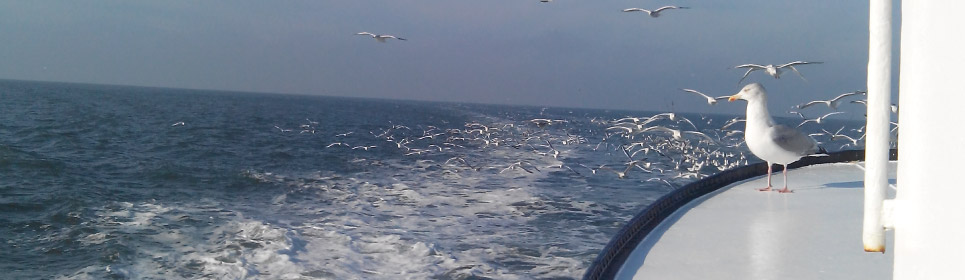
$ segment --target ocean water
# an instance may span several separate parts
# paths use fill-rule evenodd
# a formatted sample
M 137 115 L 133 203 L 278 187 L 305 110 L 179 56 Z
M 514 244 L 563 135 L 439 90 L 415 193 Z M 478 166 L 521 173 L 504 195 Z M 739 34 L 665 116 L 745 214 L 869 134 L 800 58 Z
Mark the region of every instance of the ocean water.
M 676 140 L 668 132 L 624 133 L 607 127 L 632 123 L 624 117 L 644 118 L 663 113 L 443 103 L 15 81 L 0 81 L 0 272 L 7 279 L 199 279 L 578 279 L 615 232 L 633 215 L 672 189 L 719 171 L 759 161 L 741 145 L 741 124 L 721 129 L 734 116 L 683 114 L 649 124 L 705 132 L 712 140 L 688 135 Z M 826 129 L 859 136 L 862 119 L 803 125 L 810 133 Z M 850 141 L 815 135 L 828 150 L 851 149 Z M 639 162 L 621 178 L 629 160 L 624 148 Z M 801 121 L 790 117 L 781 121 L 795 124 Z

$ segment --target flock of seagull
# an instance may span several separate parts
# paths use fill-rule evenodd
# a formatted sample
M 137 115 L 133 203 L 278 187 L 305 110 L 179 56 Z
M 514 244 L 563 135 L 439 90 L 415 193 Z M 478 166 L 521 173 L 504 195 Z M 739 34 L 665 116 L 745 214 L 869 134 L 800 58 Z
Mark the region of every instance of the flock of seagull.
M 731 119 L 719 129 L 704 132 L 691 121 L 673 113 L 663 113 L 644 118 L 630 117 L 605 122 L 605 136 L 600 143 L 609 145 L 611 136 L 620 136 L 622 144 L 611 151 L 620 151 L 627 157 L 618 169 L 611 164 L 593 165 L 577 164 L 596 174 L 600 169 L 612 172 L 622 179 L 635 170 L 646 172 L 673 170 L 679 172 L 678 176 L 699 178 L 706 175 L 701 172 L 704 166 L 715 166 L 725 170 L 748 160 L 741 151 L 738 159 L 733 153 L 722 156 L 719 149 L 708 148 L 713 146 L 734 148 L 744 144 L 757 157 L 768 162 L 768 186 L 760 190 L 771 190 L 770 174 L 772 164 L 788 164 L 803 157 L 823 152 L 815 138 L 827 137 L 826 142 L 848 140 L 839 149 L 857 146 L 864 136 L 851 136 L 843 134 L 843 127 L 832 133 L 822 128 L 819 133 L 805 134 L 799 129 L 810 123 L 821 125 L 830 117 L 841 114 L 839 107 L 846 99 L 866 95 L 866 91 L 851 91 L 826 100 L 816 100 L 794 106 L 791 113 L 801 117 L 801 122 L 794 127 L 777 124 L 771 116 L 766 105 L 766 92 L 761 84 L 753 83 L 745 86 L 736 94 L 729 96 L 712 96 L 693 89 L 681 88 L 683 92 L 690 93 L 706 100 L 708 105 L 715 105 L 721 100 L 747 100 L 747 119 Z M 448 131 L 434 135 L 447 136 L 448 141 L 434 145 L 438 151 L 467 144 L 452 140 L 482 141 L 489 145 L 499 145 L 500 139 L 492 136 L 505 133 L 505 128 L 478 127 L 467 124 L 474 131 L 484 131 L 472 139 L 465 137 L 470 131 Z M 786 70 L 794 71 L 802 80 L 808 81 L 796 67 L 824 62 L 798 60 L 782 64 L 745 64 L 734 66 L 733 69 L 747 69 L 736 84 L 740 85 L 752 72 L 760 71 L 778 80 Z M 502 138 L 518 148 L 525 146 L 558 159 L 561 152 L 554 147 L 553 139 L 536 135 L 537 143 L 530 143 L 534 136 L 518 138 Z M 653 18 L 660 17 L 663 11 L 690 9 L 682 6 L 664 6 L 652 10 L 640 8 L 626 8 L 621 12 L 642 12 Z M 530 173 L 541 170 L 528 161 L 514 161 L 499 172 L 518 170 Z M 407 137 L 402 139 L 386 138 L 390 142 L 395 142 L 398 148 L 407 148 L 406 155 L 421 154 L 430 151 L 411 148 L 414 141 Z M 822 104 L 833 111 L 810 119 L 801 111 Z M 565 120 L 533 119 L 527 122 L 541 130 L 551 126 L 567 122 Z M 661 169 L 653 166 L 646 157 L 656 157 L 654 153 L 674 164 L 673 168 Z M 355 35 L 365 35 L 383 43 L 388 39 L 407 40 L 393 35 L 360 32 Z M 465 158 L 457 157 L 446 161 L 447 165 L 454 162 L 461 163 L 475 170 L 479 170 L 478 165 L 472 165 Z M 727 128 L 741 122 L 745 123 L 745 131 L 731 130 Z M 856 99 L 849 102 L 865 104 L 864 99 Z M 559 144 L 573 143 L 574 139 L 566 139 Z M 787 188 L 785 172 L 785 187 L 780 192 L 792 192 Z M 416 139 L 433 135 L 429 130 L 425 130 L 426 135 Z M 897 106 L 892 105 L 892 112 L 897 114 Z M 566 166 L 570 171 L 582 175 L 573 168 Z M 863 133 L 863 127 L 851 130 Z M 644 158 L 634 158 L 642 152 Z M 546 4 L 553 0 L 539 0 Z M 741 141 L 739 135 L 744 134 Z M 726 142 L 740 140 L 735 143 Z

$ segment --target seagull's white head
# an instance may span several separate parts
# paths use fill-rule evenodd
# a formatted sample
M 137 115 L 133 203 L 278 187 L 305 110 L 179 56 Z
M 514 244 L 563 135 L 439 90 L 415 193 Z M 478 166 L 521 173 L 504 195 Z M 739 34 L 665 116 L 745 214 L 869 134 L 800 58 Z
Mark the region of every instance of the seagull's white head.
M 740 99 L 748 101 L 753 100 L 762 99 L 766 93 L 765 89 L 761 84 L 757 83 L 752 83 L 743 87 L 738 93 L 731 96 L 731 97 L 727 100 L 731 102 Z

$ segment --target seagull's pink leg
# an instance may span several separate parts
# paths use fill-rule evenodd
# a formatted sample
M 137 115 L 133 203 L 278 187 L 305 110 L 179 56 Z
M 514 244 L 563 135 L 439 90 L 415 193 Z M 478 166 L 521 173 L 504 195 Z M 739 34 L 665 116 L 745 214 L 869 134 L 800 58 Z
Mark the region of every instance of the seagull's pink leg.
M 766 188 L 758 189 L 760 191 L 770 191 L 772 187 L 771 186 L 771 181 L 772 165 L 769 161 L 768 164 L 767 182 L 767 186 Z
M 787 186 L 787 165 L 784 165 L 783 176 L 784 174 L 784 189 L 783 189 L 778 192 L 783 193 L 793 193 L 793 191 L 789 190 Z

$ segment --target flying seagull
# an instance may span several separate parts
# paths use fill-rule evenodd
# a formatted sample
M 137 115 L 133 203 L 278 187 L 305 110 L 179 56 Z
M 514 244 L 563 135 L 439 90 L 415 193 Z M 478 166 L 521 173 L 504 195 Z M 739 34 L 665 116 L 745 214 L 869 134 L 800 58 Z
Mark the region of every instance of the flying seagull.
M 795 107 L 798 109 L 803 109 L 816 104 L 824 104 L 833 110 L 837 110 L 837 106 L 839 105 L 843 98 L 854 95 L 861 94 L 866 94 L 866 91 L 853 91 L 855 92 L 850 92 L 839 95 L 837 97 L 827 100 L 819 100 L 811 101 L 807 103 L 798 105 Z
M 753 83 L 745 86 L 736 94 L 730 97 L 728 101 L 734 101 L 739 99 L 747 101 L 745 137 L 745 141 L 750 151 L 759 158 L 768 163 L 767 187 L 758 190 L 763 191 L 771 191 L 772 164 L 783 164 L 784 168 L 785 187 L 778 192 L 785 193 L 793 192 L 787 188 L 787 165 L 797 161 L 803 157 L 815 154 L 824 153 L 823 149 L 819 148 L 816 141 L 797 129 L 775 123 L 768 110 L 766 92 L 763 86 L 757 83 Z
M 770 64 L 766 65 L 752 64 L 745 64 L 736 66 L 733 68 L 748 68 L 747 72 L 746 72 L 738 83 L 739 84 L 752 72 L 759 70 L 765 70 L 766 73 L 778 80 L 783 71 L 783 68 L 789 68 L 799 75 L 802 79 L 806 81 L 803 76 L 794 66 L 795 65 L 816 64 L 820 64 L 824 62 L 815 62 L 795 61 L 777 66 Z
M 680 90 L 690 92 L 706 98 L 707 102 L 709 105 L 713 105 L 717 104 L 718 100 L 725 100 L 729 98 L 729 96 L 724 96 L 712 97 L 698 91 L 691 89 L 687 89 L 685 88 Z
M 654 10 L 648 10 L 640 8 L 628 8 L 621 11 L 626 12 L 633 12 L 640 11 L 645 12 L 650 16 L 654 18 L 656 18 L 660 16 L 660 12 L 664 10 L 673 9 L 689 9 L 689 7 L 668 6 L 664 6 Z
M 406 39 L 392 35 L 379 34 L 375 34 L 367 32 L 361 32 L 354 34 L 357 35 L 366 35 L 370 36 L 378 41 L 378 42 L 385 43 L 387 38 L 391 38 L 401 40 L 406 40 Z

